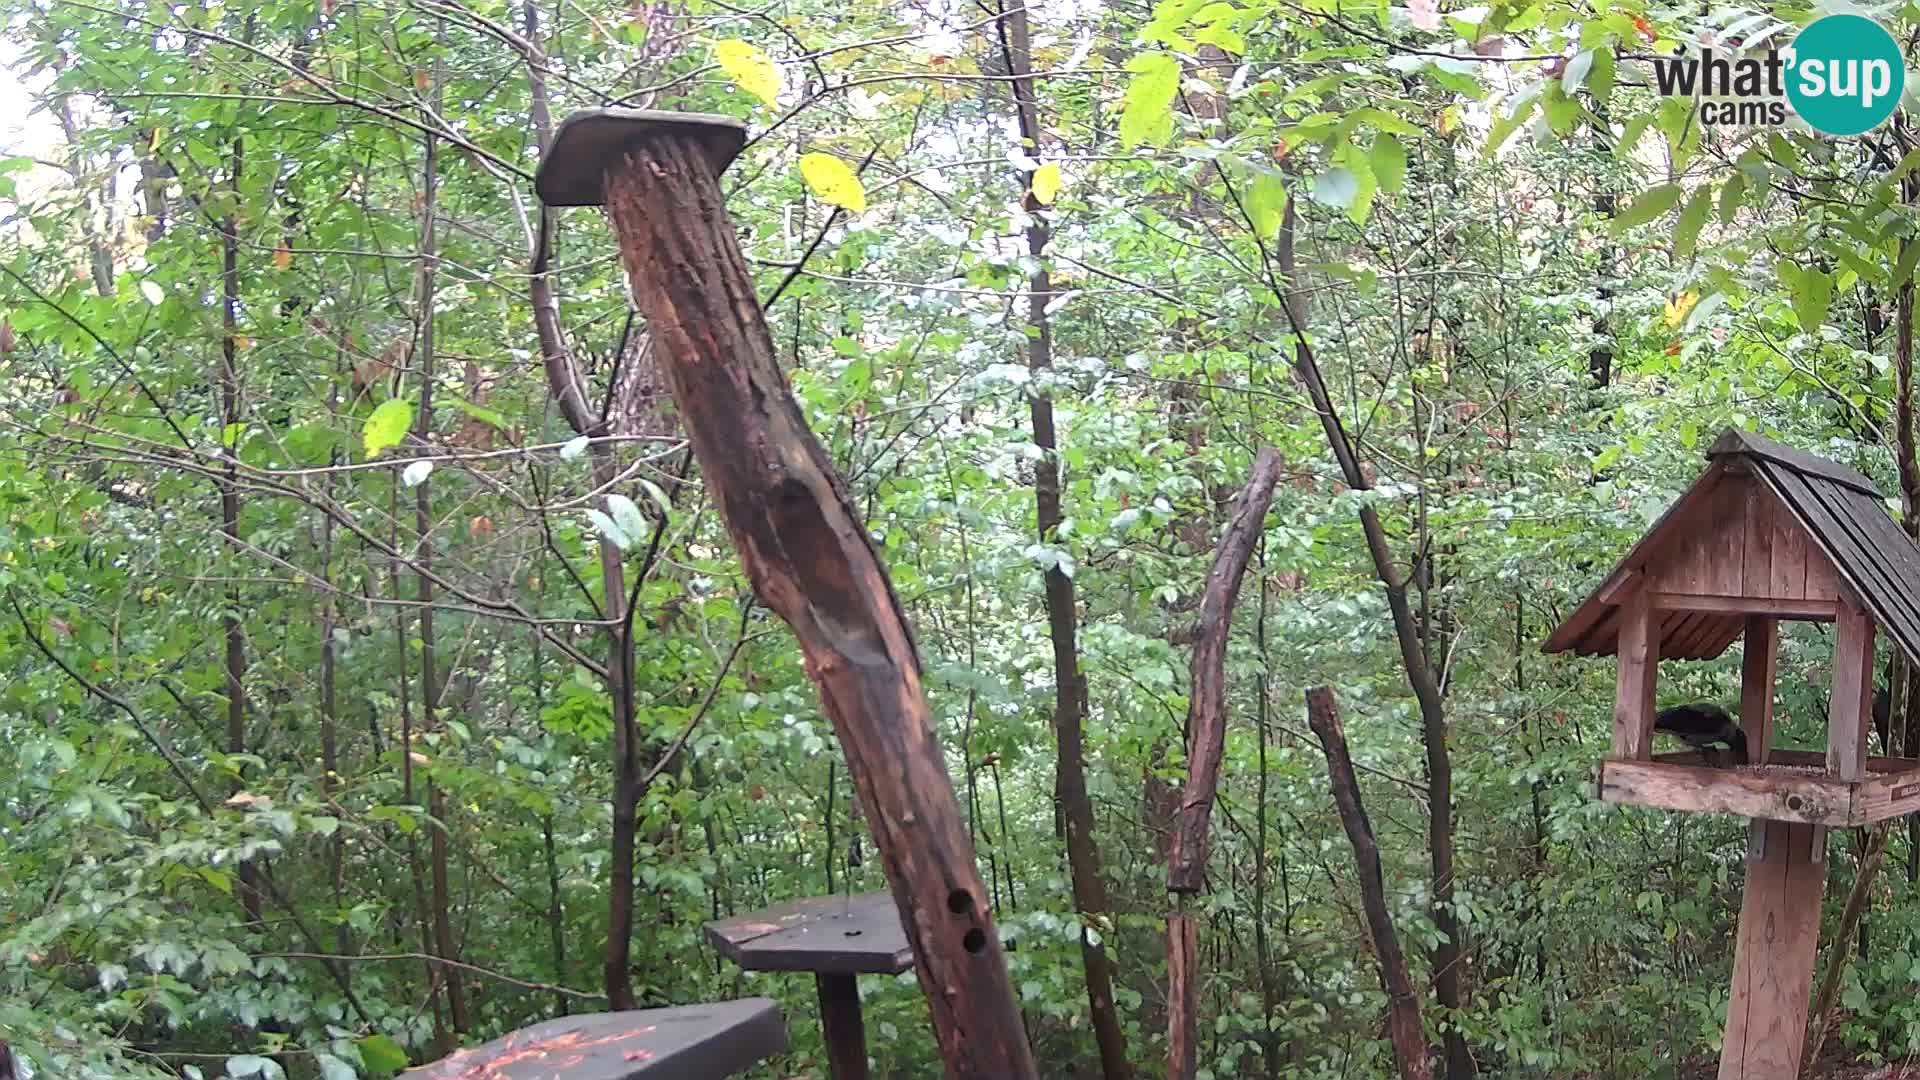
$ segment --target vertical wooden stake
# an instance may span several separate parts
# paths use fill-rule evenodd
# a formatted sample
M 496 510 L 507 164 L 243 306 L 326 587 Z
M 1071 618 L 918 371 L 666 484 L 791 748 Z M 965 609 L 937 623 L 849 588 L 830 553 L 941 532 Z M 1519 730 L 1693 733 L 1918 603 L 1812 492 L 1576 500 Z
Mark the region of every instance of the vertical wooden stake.
M 1870 617 L 1850 602 L 1842 600 L 1836 622 L 1834 656 L 1829 712 L 1827 767 L 1830 774 L 1844 780 L 1860 780 L 1866 777 L 1867 743 L 1873 684 L 1875 626 Z
M 1769 616 L 1750 616 L 1746 621 L 1742 668 L 1740 718 L 1747 741 L 1749 762 L 1762 765 L 1769 759 L 1772 727 L 1772 706 L 1776 672 L 1778 637 L 1778 620 Z
M 1760 858 L 1749 865 L 1741 910 L 1735 961 L 1719 1080 L 1796 1080 L 1806 1029 L 1825 875 L 1822 867 L 1811 860 L 1814 826 L 1795 823 L 1755 821 L 1766 832 Z
M 1643 582 L 1625 597 L 1620 609 L 1617 681 L 1611 756 L 1622 760 L 1648 760 L 1651 755 L 1653 709 L 1659 657 L 1659 624 Z
M 544 200 L 556 205 L 606 204 L 630 282 L 714 507 L 724 522 L 759 601 L 789 625 L 840 742 L 908 940 L 948 1075 L 953 1080 L 1034 1080 L 1037 1074 L 984 887 L 928 707 L 912 630 L 842 477 L 806 423 L 776 358 L 772 340 L 716 176 L 744 136 L 737 120 L 605 109 L 571 118 L 558 133 L 536 180 Z

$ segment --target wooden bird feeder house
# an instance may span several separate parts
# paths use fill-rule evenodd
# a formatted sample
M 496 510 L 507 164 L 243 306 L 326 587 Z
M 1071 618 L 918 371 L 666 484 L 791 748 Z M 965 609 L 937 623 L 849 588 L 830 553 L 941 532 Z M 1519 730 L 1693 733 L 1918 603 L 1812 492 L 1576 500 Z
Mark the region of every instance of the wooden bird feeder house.
M 1675 810 L 1729 813 L 1753 819 L 1720 1080 L 1790 1080 L 1797 1075 L 1818 931 L 1825 829 L 1865 825 L 1920 810 L 1920 759 L 1869 757 L 1867 745 L 1874 685 L 1876 630 L 1884 631 L 1908 658 L 1920 663 L 1920 549 L 1889 517 L 1881 495 L 1856 471 L 1737 429 L 1729 429 L 1710 447 L 1706 470 L 1547 641 L 1543 651 L 1619 657 L 1611 745 L 1598 770 L 1598 795 L 1605 801 Z M 1745 764 L 1717 751 L 1652 752 L 1658 664 L 1663 659 L 1711 659 L 1738 640 L 1744 642 L 1739 715 L 1751 759 Z M 1834 623 L 1827 751 L 1823 754 L 1771 747 L 1778 624 L 1783 619 Z

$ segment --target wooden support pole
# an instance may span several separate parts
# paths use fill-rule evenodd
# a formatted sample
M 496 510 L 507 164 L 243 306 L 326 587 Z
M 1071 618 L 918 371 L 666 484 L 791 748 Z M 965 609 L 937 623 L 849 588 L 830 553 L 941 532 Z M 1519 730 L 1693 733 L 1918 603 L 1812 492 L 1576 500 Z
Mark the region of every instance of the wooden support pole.
M 1842 602 L 1836 624 L 1829 715 L 1827 768 L 1830 774 L 1846 781 L 1865 778 L 1868 757 L 1867 746 L 1873 688 L 1875 627 L 1871 618 L 1852 603 Z
M 1743 655 L 1740 718 L 1747 742 L 1749 762 L 1761 765 L 1769 760 L 1772 728 L 1772 706 L 1776 672 L 1778 637 L 1778 619 L 1768 616 L 1750 616 L 1746 621 Z
M 1773 821 L 1755 821 L 1765 831 L 1761 854 L 1749 864 L 1739 923 L 1734 972 L 1718 1080 L 1795 1080 L 1805 1034 L 1825 879 L 1824 868 L 1811 858 L 1815 826 Z
M 1645 760 L 1650 759 L 1655 692 L 1659 658 L 1659 626 L 1643 582 L 1625 597 L 1620 608 L 1617 681 L 1611 754 L 1614 759 Z
M 823 1033 L 831 1080 L 867 1080 L 869 1074 L 864 1023 L 856 976 L 847 974 L 816 973 L 816 988 L 821 1011 Z
M 888 575 L 832 461 L 808 427 L 786 381 L 716 178 L 744 137 L 739 123 L 724 118 L 603 109 L 568 119 L 542 165 L 536 186 L 551 205 L 606 203 L 637 307 L 644 316 L 712 503 L 723 519 L 760 602 L 790 625 L 843 750 L 908 940 L 949 1078 L 1029 1080 L 1037 1075 L 985 891 L 925 696 L 915 642 Z

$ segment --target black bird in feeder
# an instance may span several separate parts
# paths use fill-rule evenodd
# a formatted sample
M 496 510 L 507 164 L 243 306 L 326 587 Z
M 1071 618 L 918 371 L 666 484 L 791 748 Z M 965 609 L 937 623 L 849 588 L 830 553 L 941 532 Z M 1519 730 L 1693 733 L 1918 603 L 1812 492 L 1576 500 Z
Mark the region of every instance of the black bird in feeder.
M 1746 734 L 1726 710 L 1714 703 L 1693 703 L 1667 708 L 1656 714 L 1653 729 L 1676 737 L 1697 749 L 1708 749 L 1718 744 L 1729 748 L 1741 764 L 1749 762 Z

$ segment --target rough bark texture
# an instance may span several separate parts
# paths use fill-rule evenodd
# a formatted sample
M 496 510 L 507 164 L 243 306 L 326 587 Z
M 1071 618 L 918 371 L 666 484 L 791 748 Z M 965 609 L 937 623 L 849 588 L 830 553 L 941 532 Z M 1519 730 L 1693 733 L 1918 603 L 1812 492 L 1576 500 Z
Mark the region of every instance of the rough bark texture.
M 1400 1075 L 1406 1080 L 1430 1080 L 1431 1073 L 1418 1002 L 1386 902 L 1383 877 L 1376 839 L 1362 802 L 1332 688 L 1320 687 L 1307 691 L 1308 721 L 1325 751 L 1333 794 L 1343 826 L 1354 850 L 1363 910 L 1389 1002 L 1388 1029 Z
M 1233 517 L 1217 543 L 1200 604 L 1190 671 L 1191 687 L 1187 726 L 1187 777 L 1178 808 L 1169 861 L 1168 887 L 1172 892 L 1193 893 L 1201 890 L 1205 872 L 1210 814 L 1214 804 L 1225 737 L 1225 657 L 1232 610 L 1278 480 L 1280 460 L 1276 451 L 1266 447 L 1256 455 L 1251 476 Z
M 839 476 L 790 395 L 715 177 L 699 144 L 680 135 L 659 135 L 632 148 L 607 171 L 608 206 L 636 301 L 646 319 L 708 490 L 762 603 L 790 625 L 843 748 L 909 941 L 949 1077 L 1036 1077 L 1003 954 L 923 691 L 915 643 L 892 586 Z
M 1189 1080 L 1195 1075 L 1197 1063 L 1197 1030 L 1191 1019 L 1197 1014 L 1196 930 L 1191 913 L 1184 911 L 1169 914 L 1167 922 L 1168 1011 L 1170 1016 L 1168 1032 L 1168 1076 L 1174 1080 Z

